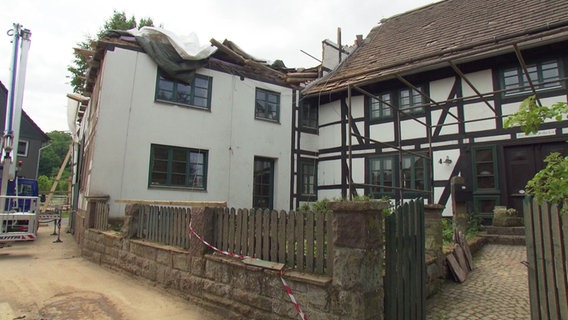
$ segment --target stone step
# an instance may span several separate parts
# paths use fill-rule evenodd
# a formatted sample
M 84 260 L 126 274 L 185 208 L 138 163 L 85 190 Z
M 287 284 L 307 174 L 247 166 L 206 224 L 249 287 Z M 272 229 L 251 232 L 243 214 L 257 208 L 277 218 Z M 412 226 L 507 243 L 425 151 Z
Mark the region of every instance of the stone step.
M 483 234 L 479 234 L 485 238 L 486 238 L 489 243 L 499 244 L 512 245 L 524 245 L 526 244 L 525 237 L 524 235 L 511 235 L 495 234 L 481 233 Z
M 525 230 L 524 226 L 516 227 L 504 227 L 486 226 L 485 229 L 487 233 L 487 234 L 498 235 L 520 235 L 524 236 L 525 234 Z

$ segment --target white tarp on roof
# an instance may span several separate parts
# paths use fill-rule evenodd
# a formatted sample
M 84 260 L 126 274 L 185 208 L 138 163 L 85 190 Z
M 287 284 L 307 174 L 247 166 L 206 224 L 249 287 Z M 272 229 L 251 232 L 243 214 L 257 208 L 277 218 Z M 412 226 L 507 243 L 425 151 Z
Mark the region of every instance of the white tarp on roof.
M 127 31 L 128 33 L 136 37 L 142 37 L 165 44 L 170 43 L 183 60 L 199 60 L 206 59 L 218 49 L 210 45 L 206 45 L 200 46 L 198 38 L 195 32 L 185 36 L 179 36 L 169 31 L 155 27 L 143 27 L 139 30 L 135 28 Z

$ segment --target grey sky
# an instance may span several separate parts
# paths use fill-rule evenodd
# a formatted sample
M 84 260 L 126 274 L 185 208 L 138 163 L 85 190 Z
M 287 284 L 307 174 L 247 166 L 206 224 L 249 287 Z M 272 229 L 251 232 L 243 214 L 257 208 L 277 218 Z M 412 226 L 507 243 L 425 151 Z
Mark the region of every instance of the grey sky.
M 96 34 L 106 19 L 112 15 L 113 10 L 124 11 L 128 17 L 134 15 L 137 20 L 144 17 L 151 17 L 156 25 L 162 25 L 166 29 L 180 35 L 186 35 L 193 32 L 199 37 L 200 44 L 208 44 L 211 37 L 221 41 L 228 39 L 240 46 L 246 52 L 256 57 L 269 60 L 282 59 L 288 67 L 313 67 L 318 63 L 300 51 L 305 51 L 316 57 L 321 57 L 321 41 L 325 39 L 336 41 L 338 27 L 342 28 L 342 44 L 352 44 L 357 34 L 367 35 L 371 28 L 377 25 L 380 20 L 436 1 L 432 0 L 408 0 L 404 1 L 376 0 L 341 1 L 337 0 L 295 0 L 279 1 L 255 0 L 233 1 L 225 0 L 179 1 L 165 0 L 154 2 L 123 0 L 102 0 L 95 2 L 86 2 L 67 0 L 22 0 L 5 3 L 0 13 L 0 82 L 9 87 L 10 62 L 12 49 L 11 38 L 6 33 L 14 23 L 19 23 L 32 32 L 23 104 L 23 108 L 44 132 L 55 130 L 67 130 L 66 94 L 71 91 L 68 81 L 67 67 L 73 60 L 73 47 L 88 36 Z

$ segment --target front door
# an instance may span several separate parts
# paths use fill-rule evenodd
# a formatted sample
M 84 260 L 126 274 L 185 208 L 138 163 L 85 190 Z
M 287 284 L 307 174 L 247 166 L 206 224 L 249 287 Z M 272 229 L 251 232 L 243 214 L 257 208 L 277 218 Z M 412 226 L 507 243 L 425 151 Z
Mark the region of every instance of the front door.
M 522 212 L 523 202 L 525 195 L 525 187 L 528 181 L 540 170 L 545 166 L 544 159 L 549 154 L 553 152 L 559 152 L 564 155 L 568 155 L 568 143 L 561 142 L 556 143 L 538 144 L 506 147 L 504 150 L 505 156 L 506 177 L 507 189 L 507 206 L 510 208 L 515 208 L 519 214 Z
M 266 158 L 256 157 L 254 159 L 253 190 L 253 208 L 263 208 L 273 209 L 273 200 L 274 178 L 274 160 Z

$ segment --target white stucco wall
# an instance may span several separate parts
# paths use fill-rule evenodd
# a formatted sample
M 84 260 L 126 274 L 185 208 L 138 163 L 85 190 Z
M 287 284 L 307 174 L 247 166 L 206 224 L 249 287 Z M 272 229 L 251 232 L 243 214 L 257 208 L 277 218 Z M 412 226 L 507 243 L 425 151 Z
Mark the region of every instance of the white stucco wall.
M 253 162 L 255 156 L 275 159 L 274 209 L 289 209 L 292 95 L 291 89 L 247 79 L 241 81 L 238 77 L 208 69 L 200 69 L 197 73 L 212 77 L 211 110 L 207 110 L 154 102 L 157 71 L 157 65 L 145 54 L 117 48 L 107 53 L 103 67 L 103 90 L 100 101 L 100 116 L 97 129 L 96 148 L 90 185 L 90 193 L 111 194 L 111 215 L 123 214 L 124 205 L 115 204 L 114 200 L 121 199 L 214 201 L 227 201 L 229 206 L 240 207 L 252 207 Z M 207 191 L 196 191 L 181 189 L 148 187 L 151 144 L 160 144 L 208 151 Z M 257 87 L 280 93 L 280 123 L 256 120 L 254 112 L 255 91 Z

